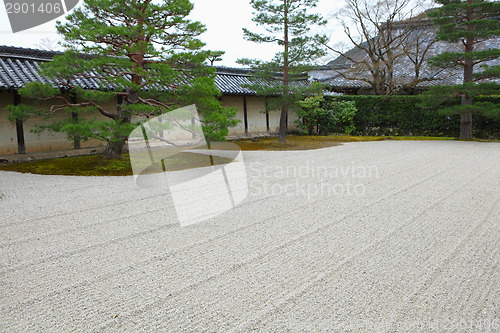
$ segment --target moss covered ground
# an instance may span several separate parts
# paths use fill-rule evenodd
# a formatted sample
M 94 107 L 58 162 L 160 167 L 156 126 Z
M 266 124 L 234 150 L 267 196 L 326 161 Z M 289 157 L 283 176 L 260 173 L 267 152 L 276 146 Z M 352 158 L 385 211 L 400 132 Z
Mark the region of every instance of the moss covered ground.
M 105 160 L 99 155 L 92 155 L 39 160 L 0 166 L 0 170 L 49 175 L 103 176 L 124 176 L 133 174 L 129 154 L 123 154 L 120 160 Z M 231 141 L 239 146 L 241 150 L 246 151 L 262 150 L 267 151 L 306 150 L 332 147 L 347 142 L 379 141 L 386 140 L 450 140 L 455 138 L 433 137 L 410 137 L 362 136 L 349 136 L 345 135 L 325 136 L 289 135 L 285 143 L 280 143 L 277 137 L 267 137 L 256 139 L 244 139 Z M 207 166 L 207 157 L 199 154 L 182 153 L 171 156 L 167 159 L 166 169 L 170 171 Z M 214 163 L 219 164 L 228 163 L 232 160 L 225 158 L 217 158 Z

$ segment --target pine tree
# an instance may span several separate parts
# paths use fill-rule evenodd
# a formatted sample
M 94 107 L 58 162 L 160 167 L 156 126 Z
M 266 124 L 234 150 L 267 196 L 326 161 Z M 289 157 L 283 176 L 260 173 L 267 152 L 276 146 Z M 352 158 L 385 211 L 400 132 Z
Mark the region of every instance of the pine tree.
M 475 97 L 481 95 L 500 95 L 500 85 L 492 80 L 500 78 L 499 65 L 488 66 L 487 62 L 500 58 L 500 48 L 482 48 L 485 41 L 500 37 L 500 22 L 498 16 L 500 12 L 500 3 L 495 1 L 475 0 L 434 0 L 442 6 L 428 14 L 439 27 L 436 39 L 453 43 L 460 42 L 464 50 L 460 52 L 445 52 L 430 60 L 431 65 L 446 68 L 454 67 L 463 69 L 463 85 L 433 87 L 426 92 L 427 100 L 426 104 L 439 103 L 446 103 L 455 98 L 461 97 L 461 104 L 445 108 L 444 110 L 450 113 L 457 113 L 461 114 L 460 127 L 460 139 L 472 139 L 472 113 L 481 113 L 485 115 L 498 116 L 500 112 L 500 105 L 489 102 L 474 102 Z
M 321 35 L 308 35 L 312 25 L 325 25 L 326 21 L 318 14 L 311 14 L 307 11 L 317 6 L 318 0 L 251 0 L 250 3 L 255 10 L 253 20 L 257 25 L 265 27 L 266 33 L 257 33 L 243 28 L 245 38 L 256 43 L 273 43 L 282 47 L 282 51 L 277 53 L 271 61 L 265 61 L 245 59 L 240 59 L 239 63 L 251 66 L 255 71 L 255 76 L 265 80 L 268 85 L 256 84 L 252 88 L 256 90 L 259 95 L 274 96 L 268 108 L 272 109 L 281 109 L 279 132 L 279 138 L 281 142 L 286 141 L 286 135 L 288 111 L 297 106 L 297 101 L 302 99 L 308 92 L 307 88 L 294 83 L 296 81 L 303 78 L 312 61 L 326 54 L 322 46 L 326 43 L 328 37 Z
M 20 90 L 25 97 L 44 98 L 55 97 L 60 102 L 44 112 L 49 115 L 62 110 L 78 114 L 89 113 L 105 117 L 90 119 L 79 116 L 77 121 L 70 117 L 66 120 L 51 123 L 49 130 L 66 132 L 69 137 L 77 135 L 82 139 L 98 139 L 108 142 L 103 158 L 111 159 L 120 157 L 128 135 L 135 126 L 134 119 L 152 117 L 189 104 L 196 104 L 203 119 L 207 140 L 223 140 L 230 126 L 234 126 L 235 109 L 222 108 L 217 98 L 220 94 L 214 82 L 215 69 L 203 64 L 212 52 L 200 50 L 204 45 L 197 37 L 206 30 L 200 22 L 190 21 L 187 17 L 193 8 L 189 0 L 164 0 L 160 1 L 144 0 L 127 1 L 101 0 L 84 0 L 82 5 L 66 17 L 67 23 L 57 23 L 57 29 L 64 39 L 67 52 L 42 65 L 42 74 L 56 82 L 56 86 L 33 83 Z M 40 110 L 20 106 L 11 108 L 13 117 L 26 120 L 26 113 L 39 114 Z M 99 89 L 89 89 L 78 84 L 79 79 L 87 79 L 99 84 Z M 60 88 L 71 93 L 77 99 L 72 101 L 60 92 Z M 111 101 L 116 103 L 115 110 L 106 109 L 103 105 Z

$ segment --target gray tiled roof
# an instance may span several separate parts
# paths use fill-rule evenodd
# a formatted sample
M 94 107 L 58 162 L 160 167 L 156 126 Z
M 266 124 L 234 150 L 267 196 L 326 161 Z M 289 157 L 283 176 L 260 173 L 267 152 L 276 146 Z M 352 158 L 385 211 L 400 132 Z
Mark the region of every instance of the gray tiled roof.
M 57 86 L 55 82 L 39 75 L 40 67 L 41 63 L 51 60 L 54 55 L 63 54 L 60 52 L 46 51 L 31 49 L 6 46 L 0 46 L 0 90 L 17 89 L 29 82 L 39 82 L 48 83 Z M 240 68 L 216 67 L 216 72 L 215 83 L 222 93 L 228 95 L 256 95 L 255 91 L 250 90 L 246 85 L 258 83 L 264 85 L 269 83 L 262 79 L 254 78 L 250 69 Z M 85 89 L 101 89 L 102 84 L 99 80 L 90 78 L 80 78 L 76 80 L 76 84 Z M 307 86 L 311 84 L 306 78 L 295 82 L 295 84 L 302 86 Z M 107 89 L 114 89 L 108 85 Z

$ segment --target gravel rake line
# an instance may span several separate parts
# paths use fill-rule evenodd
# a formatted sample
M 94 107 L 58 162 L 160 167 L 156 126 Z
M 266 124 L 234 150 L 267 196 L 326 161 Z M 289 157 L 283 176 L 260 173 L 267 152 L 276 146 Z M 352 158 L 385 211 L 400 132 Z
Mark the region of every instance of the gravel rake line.
M 267 316 L 271 313 L 279 310 L 284 304 L 288 303 L 292 300 L 302 296 L 315 285 L 324 279 L 334 271 L 337 270 L 348 262 L 355 258 L 360 256 L 370 249 L 378 245 L 385 240 L 389 239 L 394 234 L 402 230 L 412 223 L 416 221 L 419 216 L 418 212 L 411 220 L 410 222 L 400 225 L 398 228 L 394 229 L 381 239 L 372 242 L 351 256 L 334 266 L 333 269 L 327 269 L 327 266 L 323 267 L 317 277 L 311 281 L 296 289 L 278 302 L 275 302 L 270 309 L 266 309 L 254 316 L 245 323 L 231 330 L 231 332 L 243 330 L 248 328 L 258 322 L 260 318 Z M 437 201 L 429 206 L 429 208 L 436 205 L 448 197 L 452 193 L 459 191 L 461 189 L 455 189 L 444 195 Z M 473 178 L 468 183 L 472 182 Z
M 254 200 L 259 202 L 266 201 L 272 195 L 261 198 Z M 100 222 L 98 223 L 97 223 L 89 225 L 89 227 L 94 225 L 98 225 L 102 223 Z M 140 214 L 134 214 L 127 217 L 137 216 Z M 293 188 L 289 191 L 293 192 L 297 188 Z M 306 206 L 306 204 L 303 205 L 298 208 L 302 208 Z M 117 219 L 110 219 L 112 220 L 107 220 L 108 222 L 110 221 L 114 221 Z M 166 208 L 173 208 L 173 204 L 171 207 L 170 205 Z M 153 210 L 154 211 L 159 211 L 164 209 L 162 208 L 163 209 Z M 396 174 L 399 174 L 405 172 L 403 171 L 400 172 Z M 35 237 L 38 239 L 41 237 L 39 236 Z M 106 207 L 110 206 L 112 205 L 106 205 Z M 153 196 L 152 196 L 148 198 L 153 198 Z M 107 221 L 103 221 L 103 225 L 105 222 Z M 1 246 L 0 246 L 1 249 L 3 247 Z M 413 168 L 417 168 L 419 167 L 415 167 Z M 249 203 L 253 203 L 252 201 Z M 25 266 L 20 266 L 23 267 Z
M 235 265 L 229 269 L 216 275 L 211 277 L 205 281 L 201 281 L 187 288 L 174 293 L 176 294 L 180 294 L 186 291 L 195 287 L 199 287 L 202 284 L 224 275 L 225 274 L 230 273 L 236 269 L 240 269 L 245 265 L 249 263 L 247 262 Z M 266 254 L 251 259 L 252 262 L 262 258 L 270 253 L 286 246 L 290 243 L 299 241 L 304 239 L 306 235 L 302 235 L 290 241 L 275 247 L 265 253 Z M 143 306 L 141 312 L 146 308 L 151 308 L 155 305 L 153 303 L 149 306 Z M 320 228 L 306 234 L 311 234 L 319 231 L 325 228 Z M 441 198 L 443 199 L 446 198 L 447 194 Z M 155 304 L 164 300 L 162 299 Z M 341 219 L 345 219 L 344 215 Z M 114 323 L 117 320 L 113 320 Z M 378 201 L 385 200 L 382 199 Z M 122 318 L 124 317 L 119 317 Z M 103 326 L 106 327 L 108 326 Z
M 494 287 L 498 290 L 500 280 L 493 277 L 498 274 L 499 258 L 500 248 L 495 245 L 500 243 L 500 239 L 498 229 L 496 231 L 494 239 L 492 239 L 491 228 L 496 226 L 493 220 L 494 209 L 500 201 L 500 196 L 492 206 L 491 206 L 483 220 L 476 224 L 476 227 L 469 232 L 455 252 L 455 258 L 462 252 L 461 261 L 451 266 L 451 257 L 445 264 L 441 270 L 440 275 L 425 284 L 425 288 L 418 290 L 409 298 L 408 302 L 414 304 L 419 304 L 419 300 L 427 299 L 431 297 L 427 291 L 436 283 L 437 279 L 449 274 L 451 274 L 450 269 L 466 275 L 459 280 L 463 282 L 456 284 L 456 290 L 471 290 L 470 285 L 479 278 L 474 279 L 474 273 L 470 273 L 470 268 L 474 267 L 474 272 L 479 271 L 479 267 L 477 267 L 463 256 L 466 249 L 466 243 L 470 243 L 473 236 L 485 245 L 493 245 L 493 249 L 484 246 L 480 247 L 476 243 L 468 246 L 474 249 L 472 258 L 486 258 L 478 263 L 482 265 L 482 269 L 478 274 L 480 278 L 485 277 L 490 277 L 483 283 L 475 283 L 481 287 L 472 290 L 461 303 L 459 309 L 455 309 L 455 313 L 463 313 L 465 309 L 473 304 L 477 304 L 476 309 L 472 309 L 473 315 L 469 318 L 482 318 L 478 315 L 484 310 L 484 307 L 491 295 L 498 295 L 498 292 L 492 293 Z M 434 313 L 437 318 L 441 318 L 445 317 L 449 314 L 443 312 L 444 307 L 435 305 L 434 309 L 442 309 Z M 445 299 L 440 301 L 441 305 L 448 300 Z M 484 225 L 489 221 L 490 226 L 488 228 Z M 480 228 L 484 229 L 482 233 L 477 233 Z M 458 293 L 458 295 L 463 295 L 463 293 Z M 475 303 L 474 298 L 477 300 Z
M 77 230 L 81 230 L 107 224 L 107 223 L 115 221 L 139 216 L 143 215 L 147 213 L 157 212 L 171 207 L 165 207 L 154 209 L 149 209 L 145 211 L 109 219 L 105 219 L 100 221 L 88 224 L 80 225 L 43 234 L 22 239 L 11 241 L 7 243 L 0 243 L 0 249 L 11 246 L 29 242 L 35 240 L 39 240 L 42 238 L 46 238 L 56 236 L 64 235 L 73 232 Z M 95 219 L 88 219 L 93 221 Z M 140 200 L 146 200 L 145 198 Z
M 114 244 L 126 241 L 141 235 L 149 234 L 167 228 L 171 228 L 176 226 L 176 224 L 167 224 L 161 226 L 141 231 L 136 233 L 121 237 L 113 239 L 100 243 L 98 243 L 75 250 L 69 251 L 62 254 L 56 254 L 39 259 L 37 263 L 30 263 L 21 267 L 15 267 L 6 269 L 1 272 L 2 274 L 20 269 L 21 268 L 26 268 L 34 265 L 51 261 L 62 258 L 67 258 L 76 254 L 82 253 L 89 250 L 109 244 Z
M 166 195 L 169 193 L 161 193 L 146 197 L 140 198 L 141 199 L 135 198 L 125 201 L 121 201 L 117 203 L 115 202 L 107 204 L 100 204 L 99 206 L 89 207 L 72 211 L 59 213 L 38 218 L 27 219 L 22 221 L 18 221 L 0 225 L 0 229 L 15 226 L 22 224 L 28 224 L 34 222 L 40 222 L 51 218 L 69 216 L 67 215 L 81 214 L 93 211 L 97 209 L 120 206 L 121 205 L 127 205 L 132 203 L 136 203 L 139 199 L 141 201 L 146 200 L 156 198 L 160 195 Z M 62 202 L 58 201 L 54 203 L 60 204 Z M 117 192 L 118 193 L 122 193 L 124 190 Z M 92 188 L 96 188 L 93 185 Z
M 402 301 L 403 304 L 408 304 L 415 300 L 415 298 L 429 288 L 435 282 L 439 275 L 442 275 L 446 268 L 458 254 L 462 250 L 464 246 L 480 228 L 492 214 L 494 210 L 496 204 L 500 203 L 500 199 L 497 199 L 490 208 L 478 222 L 466 233 L 442 261 L 439 266 L 439 269 L 433 271 L 430 277 L 425 280 L 422 285 L 413 292 Z M 395 318 L 402 320 L 402 316 L 400 315 Z M 388 330 L 385 332 L 397 332 L 394 330 Z
M 33 222 L 40 223 L 41 221 L 56 217 L 62 217 L 70 215 L 79 214 L 94 211 L 97 209 L 106 208 L 110 207 L 114 208 L 117 206 L 126 205 L 137 202 L 137 198 L 132 199 L 124 202 L 115 202 L 108 204 L 103 205 L 99 204 L 98 206 L 90 207 L 78 210 L 61 213 L 40 217 L 29 219 L 25 219 L 22 221 L 18 221 L 6 224 L 0 224 L 0 229 L 13 226 L 17 226 L 23 224 L 28 224 Z M 142 198 L 138 200 L 145 200 L 159 197 L 157 194 Z M 296 154 L 290 156 L 294 158 L 280 164 L 288 164 L 288 162 L 294 161 L 298 158 Z M 95 184 L 94 186 L 86 186 L 82 189 L 88 188 L 95 188 Z M 114 193 L 120 193 L 122 192 L 121 188 Z M 167 195 L 170 193 L 162 193 L 158 195 Z M 56 203 L 61 205 L 61 201 L 54 201 Z M 173 208 L 173 203 L 167 207 L 169 208 Z M 382 156 L 388 156 L 388 154 L 382 154 Z M 44 203 L 44 205 L 50 204 L 50 202 Z M 112 193 L 107 196 L 111 197 L 113 193 Z M 73 191 L 79 191 L 78 189 Z
M 281 309 L 281 307 L 277 306 L 277 310 L 275 312 L 275 319 L 280 320 L 283 322 L 283 316 L 284 318 L 283 312 Z M 491 217 L 492 211 L 492 207 L 491 205 L 488 210 L 487 208 L 485 211 L 486 213 L 483 212 L 480 207 L 476 209 L 478 211 L 485 214 L 486 218 L 483 220 L 487 220 L 490 215 Z M 421 225 L 422 229 L 424 229 L 436 224 L 432 224 L 433 220 L 429 218 L 430 219 L 426 219 L 427 223 L 427 225 Z M 314 299 L 314 295 L 308 294 L 306 298 L 306 296 L 301 297 L 306 301 L 312 299 Z M 344 274 L 350 277 L 350 281 L 357 281 L 355 276 L 349 275 L 349 270 L 348 272 Z M 330 282 L 335 281 L 335 277 L 332 277 L 327 281 L 326 281 L 322 284 L 326 285 L 330 285 L 332 283 L 328 284 L 329 280 Z M 261 325 L 264 325 L 268 331 L 269 329 L 270 331 L 269 321 L 266 323 L 262 324 L 258 327 L 264 327 Z M 430 286 L 430 285 L 429 281 L 423 281 L 424 284 L 422 288 L 425 289 L 424 287 L 426 286 Z M 478 183 L 475 190 L 479 192 L 482 184 Z M 441 263 L 436 263 L 432 266 L 440 268 L 441 267 Z M 403 230 L 406 234 L 411 234 L 412 231 L 409 229 L 407 230 Z M 459 243 L 456 247 L 457 250 L 464 248 Z M 273 329 L 278 330 L 282 331 L 285 330 L 284 326 L 280 326 L 279 330 L 275 328 Z M 424 265 L 424 269 L 427 264 L 425 264 L 428 260 L 426 259 L 421 261 Z M 401 237 L 393 237 L 393 238 L 401 240 L 402 239 L 407 239 L 403 237 L 405 236 Z M 454 206 L 452 204 L 448 204 L 448 211 L 452 211 L 449 208 Z M 320 291 L 316 291 L 316 295 L 321 295 L 322 290 L 318 290 Z M 328 307 L 330 309 L 334 306 L 330 305 L 327 305 L 323 304 L 324 307 Z M 487 193 L 482 196 L 484 197 L 488 197 L 488 194 L 493 194 L 491 193 Z M 465 222 L 466 224 L 467 220 L 463 220 L 464 227 L 466 227 Z M 414 279 L 415 281 L 419 281 L 419 285 L 422 279 Z M 294 313 L 294 318 L 295 318 L 300 315 L 295 313 Z M 417 304 L 425 304 L 422 300 L 421 302 L 417 302 Z M 454 192 L 461 195 L 464 194 L 457 191 Z M 371 261 L 370 261 L 372 265 L 375 265 L 372 267 L 378 267 Z M 291 311 L 288 307 L 287 313 L 291 313 Z M 411 260 L 409 261 L 413 263 L 416 261 L 409 259 L 406 260 Z M 435 271 L 434 269 L 433 274 L 437 274 L 436 269 Z M 355 269 L 351 267 L 350 270 L 356 271 L 355 270 Z M 278 311 L 282 314 L 278 317 Z M 366 318 L 363 317 L 364 322 L 366 323 Z M 474 234 L 474 231 L 471 231 L 470 234 Z M 383 308 L 383 305 L 379 305 L 379 307 Z M 358 272 L 361 268 L 362 267 L 358 267 Z M 446 230 L 446 228 L 442 227 L 443 230 Z M 494 176 L 490 176 L 490 178 L 494 178 Z M 430 211 L 427 215 L 431 215 Z M 455 233 L 459 233 L 458 229 Z M 462 239 L 462 243 L 466 240 Z M 418 248 L 414 250 L 418 252 Z M 355 290 L 357 288 L 353 287 L 351 287 Z M 323 328 L 329 326 L 322 326 Z M 364 328 L 368 330 L 367 326 Z M 455 201 L 451 201 L 453 202 L 457 202 L 456 199 Z M 440 224 L 437 225 L 441 228 Z M 378 246 L 381 247 L 383 250 L 383 246 Z M 373 253 L 371 257 L 372 259 L 373 257 Z M 374 315 L 373 311 L 371 315 Z M 379 319 L 379 316 L 375 317 Z M 287 327 L 288 330 L 291 327 Z M 396 266 L 401 268 L 401 267 L 396 265 Z M 495 244 L 499 244 L 497 243 L 492 243 Z M 439 244 L 435 244 L 437 245 L 436 248 Z M 451 258 L 448 259 L 451 261 Z M 311 326 L 306 326 L 309 327 L 313 327 Z M 409 243 L 405 243 L 403 244 L 407 244 Z M 371 251 L 372 253 L 375 251 Z M 399 303 L 398 301 L 398 305 L 399 307 Z M 332 313 L 330 313 L 331 317 Z M 336 325 L 338 326 L 338 322 Z M 390 318 L 394 318 L 394 315 L 393 317 Z M 380 294 L 379 297 L 381 297 Z M 415 331 L 415 329 L 412 330 Z M 446 203 L 448 202 L 443 202 Z M 438 259 L 441 260 L 443 259 Z M 424 272 L 426 271 L 425 269 Z M 339 307 L 341 306 L 340 304 Z M 395 319 L 390 319 L 393 320 Z M 411 321 L 410 324 L 412 323 Z
M 135 198 L 125 202 L 113 203 L 105 205 L 100 204 L 99 206 L 92 207 L 79 210 L 62 213 L 46 216 L 40 218 L 25 220 L 21 222 L 17 221 L 9 224 L 4 225 L 0 225 L 0 228 L 9 227 L 13 225 L 26 224 L 33 222 L 37 222 L 48 219 L 54 217 L 59 217 L 66 216 L 72 214 L 83 213 L 96 210 L 97 209 L 110 207 L 114 207 L 118 205 L 125 205 L 136 202 L 138 200 Z M 280 165 L 287 164 L 292 161 L 294 161 L 298 158 L 303 159 L 296 154 L 290 155 L 294 159 L 287 160 L 283 163 L 280 163 Z M 418 153 L 413 153 L 408 157 L 402 158 L 389 162 L 393 163 L 408 159 L 412 156 L 416 155 Z M 155 195 L 140 199 L 140 200 L 144 200 L 148 199 L 157 198 L 158 196 L 156 193 Z M 383 157 L 394 155 L 393 153 L 389 154 L 378 154 Z M 95 186 L 88 186 L 85 188 L 95 188 Z M 115 193 L 119 193 L 123 191 L 120 188 L 120 190 Z M 166 195 L 169 193 L 163 193 L 159 195 Z M 171 204 L 168 208 L 173 207 Z M 82 178 L 81 176 L 77 178 Z M 59 204 L 61 203 L 57 202 Z
M 84 251 L 98 247 L 106 244 L 117 243 L 121 241 L 126 241 L 141 234 L 158 231 L 162 227 L 160 227 L 129 235 L 129 237 L 124 237 L 120 239 L 116 239 L 104 243 L 100 243 L 80 249 L 79 251 L 72 251 L 61 254 L 43 258 L 37 262 L 15 267 L 1 272 L 4 273 L 10 272 L 47 262 L 53 260 L 78 254 Z M 253 227 L 256 224 L 251 224 L 246 226 L 235 229 L 228 233 L 218 235 L 218 236 L 199 242 L 194 243 L 191 245 L 183 248 L 177 249 L 167 254 L 160 256 L 162 257 L 155 256 L 146 261 L 141 263 L 141 267 L 157 260 L 164 260 L 168 257 L 177 253 L 191 249 L 197 246 L 203 245 L 228 236 L 229 235 L 245 229 Z M 75 287 L 88 285 L 91 281 L 86 281 L 80 285 L 74 285 L 62 287 L 60 291 Z M 124 274 L 134 270 L 140 269 L 134 266 L 129 266 L 119 274 Z M 276 218 L 285 214 L 284 212 L 278 212 L 270 218 Z M 303 204 L 302 206 L 294 208 L 294 210 L 299 210 L 307 206 L 307 204 Z M 15 307 L 24 306 L 32 302 L 31 301 L 20 304 Z M 104 279 L 115 277 L 117 275 L 113 273 L 108 276 Z M 176 226 L 175 224 L 170 224 L 165 226 L 169 228 Z M 103 276 L 101 276 L 91 280 L 96 280 L 98 279 L 102 281 Z M 52 296 L 59 293 L 53 293 Z
M 220 238 L 226 237 L 229 235 L 227 234 L 222 234 L 224 235 L 220 235 Z M 206 241 L 208 242 L 212 241 L 210 240 Z M 136 265 L 136 263 L 132 264 L 135 265 Z M 408 171 L 410 170 L 405 170 Z M 197 245 L 192 245 L 195 246 Z M 421 162 L 420 160 L 419 162 Z M 398 174 L 400 174 L 399 172 Z M 181 249 L 180 251 L 182 251 Z M 167 256 L 168 258 L 168 255 Z

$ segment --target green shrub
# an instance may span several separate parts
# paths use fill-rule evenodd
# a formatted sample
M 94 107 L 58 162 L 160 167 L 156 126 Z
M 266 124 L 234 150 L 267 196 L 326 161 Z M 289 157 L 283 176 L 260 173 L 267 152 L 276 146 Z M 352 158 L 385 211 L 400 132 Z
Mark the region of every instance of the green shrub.
M 357 109 L 353 101 L 334 101 L 330 104 L 333 109 L 334 113 L 334 117 L 336 125 L 342 127 L 345 133 L 349 135 L 353 133 L 356 129 L 354 119 L 357 112 Z
M 320 133 L 325 135 L 334 129 L 336 121 L 332 108 L 324 109 L 324 99 L 322 95 L 316 95 L 314 96 L 310 96 L 301 101 L 298 102 L 300 108 L 296 111 L 298 118 L 295 123 L 302 131 L 312 135 L 316 128 L 320 128 Z
M 324 108 L 333 108 L 336 103 L 349 101 L 354 103 L 357 109 L 354 118 L 354 125 L 357 130 L 355 134 L 364 135 L 412 135 L 435 136 L 450 136 L 455 137 L 459 136 L 460 120 L 460 115 L 448 115 L 440 113 L 437 109 L 424 108 L 420 106 L 421 96 L 381 96 L 371 95 L 355 96 L 345 95 L 343 96 L 325 96 Z M 500 119 L 492 119 L 479 114 L 473 114 L 474 137 L 482 138 L 500 138 Z M 500 97 L 480 97 L 475 100 L 481 102 L 500 103 Z M 459 98 L 454 103 L 460 103 Z
M 302 101 L 298 102 L 300 108 L 297 112 L 298 119 L 294 122 L 302 131 L 312 135 L 315 129 L 319 129 L 320 134 L 325 135 L 336 130 L 338 128 L 342 128 L 346 134 L 350 134 L 355 131 L 354 118 L 357 110 L 354 102 L 350 101 L 333 101 L 326 104 L 323 95 L 317 95 L 315 96 L 310 96 Z

